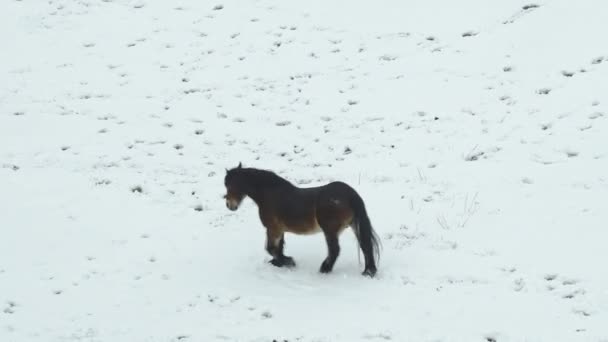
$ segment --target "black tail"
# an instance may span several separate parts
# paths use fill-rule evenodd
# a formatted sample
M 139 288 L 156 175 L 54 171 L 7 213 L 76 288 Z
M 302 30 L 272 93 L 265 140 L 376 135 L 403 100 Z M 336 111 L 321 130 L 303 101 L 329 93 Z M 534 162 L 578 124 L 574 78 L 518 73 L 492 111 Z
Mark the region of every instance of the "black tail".
M 351 205 L 354 211 L 353 229 L 358 240 L 359 245 L 364 255 L 365 261 L 365 269 L 363 274 L 373 277 L 377 271 L 376 262 L 379 259 L 381 246 L 379 238 L 372 226 L 366 210 L 364 202 L 360 196 L 355 191 L 351 201 Z

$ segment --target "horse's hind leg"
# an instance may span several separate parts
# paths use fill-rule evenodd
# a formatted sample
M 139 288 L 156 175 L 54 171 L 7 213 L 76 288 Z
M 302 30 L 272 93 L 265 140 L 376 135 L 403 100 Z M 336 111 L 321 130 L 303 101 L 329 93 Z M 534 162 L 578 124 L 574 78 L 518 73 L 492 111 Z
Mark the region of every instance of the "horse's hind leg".
M 324 232 L 328 248 L 328 255 L 321 265 L 320 270 L 321 273 L 328 273 L 332 271 L 335 262 L 338 257 L 340 252 L 340 248 L 338 238 L 338 230 L 328 229 L 329 230 L 324 230 Z
M 266 249 L 273 259 L 269 262 L 275 266 L 280 267 L 286 266 L 287 267 L 291 267 L 295 266 L 295 262 L 292 257 L 286 256 L 283 253 L 285 241 L 284 240 L 284 233 L 281 231 L 273 229 L 267 229 L 267 238 Z

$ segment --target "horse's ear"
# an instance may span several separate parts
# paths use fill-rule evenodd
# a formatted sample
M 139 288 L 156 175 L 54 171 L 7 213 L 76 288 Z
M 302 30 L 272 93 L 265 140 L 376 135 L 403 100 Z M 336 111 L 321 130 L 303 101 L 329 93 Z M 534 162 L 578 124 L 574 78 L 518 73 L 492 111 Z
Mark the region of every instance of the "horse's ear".
M 238 167 L 239 169 L 242 168 L 242 164 L 240 161 Z
M 230 172 L 229 171 L 228 168 L 225 168 L 226 173 Z

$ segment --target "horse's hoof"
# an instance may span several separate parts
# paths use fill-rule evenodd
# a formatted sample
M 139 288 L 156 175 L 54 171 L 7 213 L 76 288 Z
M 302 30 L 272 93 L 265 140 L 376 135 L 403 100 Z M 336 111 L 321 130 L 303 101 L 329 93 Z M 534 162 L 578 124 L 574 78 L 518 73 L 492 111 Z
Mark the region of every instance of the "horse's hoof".
M 377 271 L 375 268 L 366 268 L 362 273 L 363 276 L 367 276 L 371 278 L 373 278 L 375 275 Z
M 283 260 L 283 265 L 287 267 L 291 268 L 296 266 L 296 264 L 293 258 L 291 257 L 287 257 L 286 255 Z
M 277 267 L 281 267 L 285 265 L 284 264 L 281 260 L 277 259 L 274 259 L 270 260 L 270 263 L 275 266 Z
M 279 259 L 275 258 L 273 258 L 270 262 L 271 264 L 277 267 L 286 267 L 290 268 L 296 266 L 294 259 L 290 257 L 283 257 Z
M 332 267 L 330 266 L 324 261 L 321 266 L 319 272 L 322 273 L 328 273 L 332 271 Z

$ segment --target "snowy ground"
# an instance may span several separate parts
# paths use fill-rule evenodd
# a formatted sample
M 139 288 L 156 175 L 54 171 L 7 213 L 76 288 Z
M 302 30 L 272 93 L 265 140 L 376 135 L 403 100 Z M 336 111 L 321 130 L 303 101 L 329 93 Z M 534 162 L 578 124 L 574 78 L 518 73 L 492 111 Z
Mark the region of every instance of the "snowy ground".
M 481 0 L 343 1 L 56 0 L 2 1 L 0 8 L 0 341 L 303 341 L 608 341 L 608 77 L 607 4 L 604 0 L 488 1 Z M 353 233 L 342 235 L 342 253 L 331 275 L 316 272 L 327 251 L 322 236 L 287 236 L 287 251 L 299 265 L 293 270 L 276 269 L 267 263 L 263 230 L 251 200 L 235 213 L 227 211 L 222 198 L 224 168 L 238 164 L 271 169 L 304 187 L 342 179 L 361 193 L 384 246 L 377 279 L 362 278 Z

